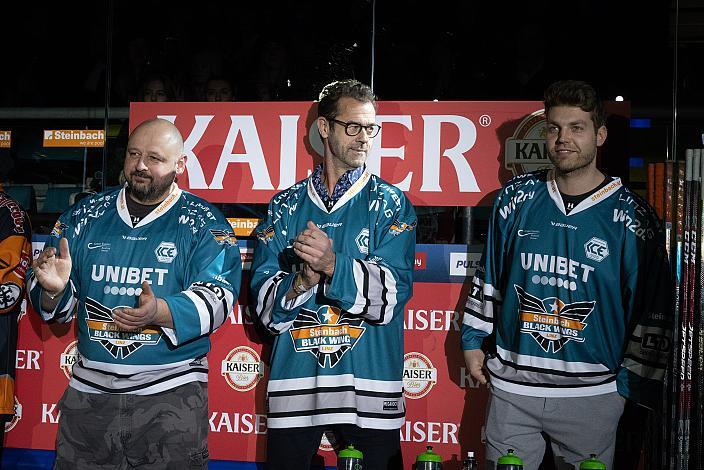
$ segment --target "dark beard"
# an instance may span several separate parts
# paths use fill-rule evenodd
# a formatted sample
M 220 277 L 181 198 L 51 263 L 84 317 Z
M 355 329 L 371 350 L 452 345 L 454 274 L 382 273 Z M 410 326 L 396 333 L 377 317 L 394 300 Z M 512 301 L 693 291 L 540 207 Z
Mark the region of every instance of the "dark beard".
M 176 172 L 174 171 L 160 178 L 155 178 L 139 172 L 133 172 L 128 180 L 128 184 L 125 191 L 135 200 L 144 204 L 156 203 L 164 199 L 169 192 L 172 184 L 176 178 Z M 145 185 L 133 185 L 130 181 L 134 175 L 151 179 L 151 181 Z

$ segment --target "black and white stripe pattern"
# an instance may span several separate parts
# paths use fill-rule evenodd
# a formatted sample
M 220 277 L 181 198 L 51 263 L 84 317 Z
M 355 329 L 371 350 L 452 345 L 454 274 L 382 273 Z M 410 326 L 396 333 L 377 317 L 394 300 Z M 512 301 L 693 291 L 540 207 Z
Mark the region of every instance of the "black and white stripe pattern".
M 286 276 L 286 272 L 279 271 L 274 275 L 266 280 L 260 289 L 257 297 L 256 314 L 265 327 L 274 334 L 279 334 L 289 329 L 294 321 L 278 323 L 274 323 L 273 317 L 273 313 L 277 291 L 279 286 Z
M 183 292 L 195 305 L 199 317 L 200 331 L 201 335 L 207 335 L 216 330 L 219 326 L 223 324 L 228 314 L 232 309 L 234 305 L 234 297 L 232 292 L 219 286 L 219 285 L 207 282 L 194 282 L 187 290 Z
M 163 365 L 124 365 L 92 361 L 82 358 L 73 365 L 72 377 L 69 385 L 77 390 L 89 393 L 107 393 L 145 395 L 150 395 L 170 390 L 181 385 L 196 381 L 203 382 L 208 382 L 208 363 L 206 358 L 194 359 Z
M 490 335 L 493 330 L 493 326 L 495 315 L 501 304 L 501 296 L 499 291 L 494 288 L 491 284 L 487 284 L 481 279 L 475 276 L 472 281 L 472 285 L 470 289 L 464 311 L 463 320 L 463 324 L 478 330 L 483 331 Z
M 397 303 L 397 293 L 396 280 L 389 269 L 381 265 L 363 260 L 353 259 L 353 276 L 357 287 L 357 291 L 354 305 L 348 309 L 349 313 L 360 315 L 373 324 L 386 324 L 391 321 L 394 309 Z
M 663 380 L 667 364 L 667 356 L 666 339 L 671 337 L 671 333 L 669 329 L 658 327 L 637 325 L 628 341 L 622 366 L 631 372 L 646 379 L 659 380 Z
M 497 355 L 493 357 L 486 363 L 492 377 L 492 382 L 503 390 L 524 395 L 547 396 L 568 396 L 593 395 L 612 392 L 616 390 L 616 373 L 601 364 L 581 362 L 568 362 L 557 359 L 523 355 L 497 347 Z
M 41 287 L 33 272 L 29 280 L 29 292 L 33 292 L 35 288 L 40 290 L 39 295 L 39 305 L 33 305 L 36 311 L 38 311 L 44 321 L 54 321 L 60 323 L 66 323 L 71 321 L 74 317 L 78 300 L 75 295 L 76 291 L 75 285 L 71 279 L 69 279 L 69 283 L 66 289 L 70 289 L 70 297 L 66 302 L 60 301 L 54 310 L 49 313 L 41 308 Z M 63 302 L 63 308 L 61 306 Z
M 355 424 L 361 427 L 379 429 L 397 429 L 403 424 L 405 417 L 405 405 L 402 388 L 402 381 L 385 381 L 354 378 L 350 373 L 345 375 L 309 377 L 296 379 L 270 380 L 268 388 L 268 399 L 269 409 L 267 425 L 273 428 L 281 428 L 346 423 Z

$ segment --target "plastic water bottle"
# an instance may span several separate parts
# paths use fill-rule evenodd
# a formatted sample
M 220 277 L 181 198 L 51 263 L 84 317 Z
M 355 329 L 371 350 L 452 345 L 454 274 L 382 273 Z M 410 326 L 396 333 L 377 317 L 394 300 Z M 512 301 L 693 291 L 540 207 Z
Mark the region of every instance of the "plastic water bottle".
M 337 470 L 363 470 L 363 453 L 357 449 L 355 449 L 353 445 L 349 445 L 346 449 L 341 450 L 338 455 L 337 462 Z
M 513 449 L 508 449 L 507 454 L 498 459 L 496 470 L 523 470 L 523 461 L 519 457 L 515 455 Z
M 591 457 L 581 462 L 579 469 L 582 470 L 606 470 L 606 464 L 600 461 L 596 458 L 596 454 L 591 454 Z
M 432 451 L 432 446 L 427 446 L 427 450 L 423 452 L 416 457 L 415 470 L 442 470 L 442 459 L 440 455 Z
M 463 460 L 462 465 L 462 470 L 478 470 L 478 463 L 476 458 L 474 452 L 468 450 L 467 457 Z

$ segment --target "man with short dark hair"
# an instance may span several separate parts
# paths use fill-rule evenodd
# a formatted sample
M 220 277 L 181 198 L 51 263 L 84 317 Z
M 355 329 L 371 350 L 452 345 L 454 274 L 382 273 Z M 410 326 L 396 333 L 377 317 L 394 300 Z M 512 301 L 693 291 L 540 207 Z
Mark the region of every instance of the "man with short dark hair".
M 82 199 L 58 219 L 47 245 L 28 274 L 30 300 L 45 321 L 67 322 L 75 317 L 78 323 L 78 349 L 80 357 L 73 367 L 71 381 L 59 404 L 61 415 L 57 437 L 56 469 L 108 469 L 147 466 L 151 468 L 207 468 L 208 403 L 207 394 L 209 337 L 224 321 L 237 300 L 241 274 L 241 261 L 236 239 L 227 221 L 215 207 L 178 187 L 175 179 L 186 170 L 182 138 L 177 128 L 167 120 L 155 119 L 139 124 L 129 137 L 124 165 L 125 186 Z
M 402 469 L 399 430 L 406 416 L 403 395 L 403 311 L 412 291 L 416 217 L 412 206 L 402 191 L 369 172 L 365 164 L 374 137 L 378 134 L 375 99 L 370 87 L 352 79 L 328 84 L 319 96 L 317 127 L 324 145 L 324 158 L 309 177 L 275 196 L 269 204 L 268 217 L 258 226 L 251 287 L 259 321 L 275 336 L 268 389 L 268 428 L 267 461 L 271 470 L 308 469 L 325 430 L 332 430 L 338 445 L 352 444 L 363 452 L 365 469 Z
M 608 177 L 596 167 L 597 150 L 607 138 L 604 109 L 592 86 L 580 81 L 563 81 L 552 84 L 545 92 L 548 155 L 555 168 L 517 176 L 504 185 L 494 203 L 484 255 L 471 286 L 464 313 L 461 341 L 470 375 L 484 385 L 490 377 L 491 395 L 486 427 L 487 468 L 495 468 L 498 457 L 511 448 L 523 459 L 525 469 L 538 469 L 546 445 L 541 433 L 548 434 L 558 468 L 575 468 L 593 453 L 611 469 L 616 431 L 626 398 L 650 407 L 657 407 L 668 353 L 657 346 L 669 344 L 670 292 L 669 272 L 662 228 L 653 210 L 641 198 L 623 186 L 619 178 Z M 480 348 L 485 337 L 495 333 L 495 353 L 486 357 Z

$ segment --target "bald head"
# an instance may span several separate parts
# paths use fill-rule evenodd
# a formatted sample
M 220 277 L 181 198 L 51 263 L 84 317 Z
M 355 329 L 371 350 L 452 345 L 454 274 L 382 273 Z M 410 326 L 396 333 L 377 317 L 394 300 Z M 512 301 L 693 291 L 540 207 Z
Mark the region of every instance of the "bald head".
M 179 158 L 183 153 L 183 139 L 181 133 L 175 125 L 165 119 L 155 118 L 140 123 L 132 132 L 129 137 L 130 142 L 137 136 L 148 136 L 153 139 L 158 139 L 162 144 L 167 146 L 171 150 L 178 154 Z
M 139 124 L 132 132 L 129 138 L 123 170 L 128 186 L 128 192 L 133 199 L 144 204 L 150 204 L 162 201 L 170 192 L 177 176 L 183 173 L 185 169 L 186 157 L 183 153 L 183 140 L 179 131 L 171 122 L 161 119 L 153 119 Z

